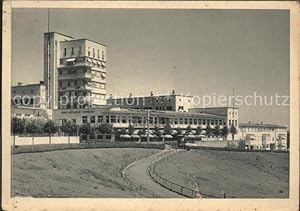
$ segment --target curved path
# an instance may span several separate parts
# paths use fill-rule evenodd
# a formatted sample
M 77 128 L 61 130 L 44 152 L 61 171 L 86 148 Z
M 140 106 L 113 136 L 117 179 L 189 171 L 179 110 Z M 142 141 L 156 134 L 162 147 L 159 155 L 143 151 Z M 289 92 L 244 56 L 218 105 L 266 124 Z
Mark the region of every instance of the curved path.
M 126 178 L 132 185 L 136 187 L 146 196 L 144 197 L 163 198 L 180 198 L 184 197 L 163 187 L 151 179 L 151 178 L 146 172 L 146 170 L 152 160 L 156 157 L 160 155 L 169 151 L 170 150 L 165 150 L 161 152 L 144 159 L 134 162 L 124 169 L 123 173 L 123 177 L 127 177 Z

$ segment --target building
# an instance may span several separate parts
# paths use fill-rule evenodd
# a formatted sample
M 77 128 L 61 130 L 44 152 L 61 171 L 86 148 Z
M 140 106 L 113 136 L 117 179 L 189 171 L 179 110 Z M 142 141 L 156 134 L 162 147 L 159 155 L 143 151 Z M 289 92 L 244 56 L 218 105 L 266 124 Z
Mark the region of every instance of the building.
M 263 124 L 261 121 L 261 124 L 254 124 L 250 122 L 248 123 L 240 123 L 240 132 L 239 134 L 242 140 L 245 140 L 245 145 L 247 149 L 254 149 L 275 150 L 286 150 L 287 148 L 287 127 L 278 125 L 270 124 Z
M 62 124 L 67 121 L 70 121 L 77 124 L 81 124 L 88 123 L 93 124 L 108 123 L 112 124 L 114 128 L 128 128 L 131 123 L 136 129 L 145 128 L 147 127 L 147 119 L 149 116 L 149 127 L 153 128 L 156 126 L 160 127 L 162 130 L 168 122 L 173 129 L 177 128 L 186 129 L 190 125 L 192 129 L 196 129 L 199 126 L 204 129 L 209 125 L 213 127 L 219 125 L 221 129 L 226 123 L 226 118 L 223 116 L 211 114 L 203 113 L 193 113 L 185 112 L 167 111 L 145 110 L 119 108 L 114 106 L 101 106 L 96 108 L 72 109 L 59 109 L 53 110 L 53 118 L 58 124 Z
M 47 99 L 50 101 L 49 108 L 56 109 L 93 107 L 105 104 L 106 92 L 106 46 L 102 44 L 86 39 L 74 39 L 73 37 L 54 32 L 45 33 L 44 40 L 45 57 L 44 62 L 44 75 L 47 92 Z
M 54 109 L 58 108 L 58 68 L 60 61 L 60 45 L 61 41 L 69 40 L 73 39 L 73 37 L 59 33 L 55 32 L 44 33 L 44 81 L 46 88 L 46 99 L 48 103 L 48 109 Z
M 46 109 L 46 100 L 45 102 L 46 94 L 46 88 L 43 81 L 40 81 L 40 83 L 34 84 L 29 84 L 23 85 L 23 84 L 19 82 L 17 86 L 12 86 L 11 89 L 12 105 L 16 107 L 17 106 L 21 107 Z
M 226 120 L 226 124 L 228 127 L 229 129 L 233 124 L 238 131 L 239 129 L 239 109 L 235 107 L 209 107 L 207 108 L 193 108 L 189 109 L 189 112 L 194 113 L 205 113 L 217 115 L 223 116 Z
M 171 95 L 166 95 L 154 96 L 151 92 L 150 96 L 134 97 L 130 94 L 130 96 L 126 98 L 113 98 L 107 99 L 107 105 L 111 105 L 116 106 L 123 108 L 151 110 L 170 111 L 186 112 L 191 108 L 193 107 L 193 97 L 191 96 L 176 95 L 174 91 Z

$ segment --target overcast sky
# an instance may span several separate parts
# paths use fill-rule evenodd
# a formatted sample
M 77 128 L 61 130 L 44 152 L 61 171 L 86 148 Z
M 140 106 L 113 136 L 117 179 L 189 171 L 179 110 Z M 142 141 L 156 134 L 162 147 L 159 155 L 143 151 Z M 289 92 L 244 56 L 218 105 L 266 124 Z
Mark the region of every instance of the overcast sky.
M 111 93 L 115 96 L 128 96 L 130 92 L 134 95 L 149 95 L 150 91 L 161 94 L 168 94 L 173 89 L 178 93 L 200 96 L 207 95 L 212 96 L 231 95 L 234 87 L 235 94 L 244 96 L 251 95 L 255 92 L 259 95 L 273 96 L 277 93 L 282 96 L 289 95 L 289 11 L 259 10 L 166 10 L 130 9 L 51 9 L 50 18 L 50 31 L 55 31 L 70 35 L 76 38 L 87 38 L 103 43 L 107 45 L 108 64 L 107 71 L 108 76 L 107 95 Z M 12 83 L 15 84 L 19 81 L 25 83 L 35 83 L 43 79 L 43 33 L 47 31 L 47 9 L 13 9 L 12 24 Z M 289 126 L 289 106 L 240 106 L 240 122 L 267 122 Z

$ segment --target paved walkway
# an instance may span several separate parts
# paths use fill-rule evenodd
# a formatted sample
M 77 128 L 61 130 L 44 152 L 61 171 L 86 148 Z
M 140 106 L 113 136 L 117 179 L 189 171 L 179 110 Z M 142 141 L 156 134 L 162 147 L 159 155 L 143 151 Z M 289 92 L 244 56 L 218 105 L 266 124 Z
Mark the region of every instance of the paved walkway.
M 147 175 L 146 170 L 152 160 L 156 157 L 160 155 L 169 151 L 170 150 L 164 150 L 164 151 L 149 157 L 145 159 L 140 160 L 131 165 L 123 172 L 125 177 L 136 187 L 141 190 L 141 192 L 146 195 L 144 197 L 165 198 L 181 198 L 184 197 L 163 187 L 154 181 L 153 181 L 151 177 Z

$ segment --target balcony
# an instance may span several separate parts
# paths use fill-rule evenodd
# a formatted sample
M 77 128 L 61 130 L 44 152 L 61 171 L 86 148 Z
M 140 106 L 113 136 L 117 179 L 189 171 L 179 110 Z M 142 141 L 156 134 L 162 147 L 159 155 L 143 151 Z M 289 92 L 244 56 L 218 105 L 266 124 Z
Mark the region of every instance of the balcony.
M 60 66 L 57 68 L 68 68 L 84 66 L 86 67 L 96 68 L 102 71 L 103 72 L 105 72 L 106 64 L 106 62 L 101 61 L 86 57 L 78 57 L 74 58 L 64 58 L 60 59 Z
M 60 80 L 77 79 L 80 79 L 85 78 L 92 79 L 93 77 L 91 73 L 80 73 L 78 74 L 67 74 L 59 75 L 58 78 Z

